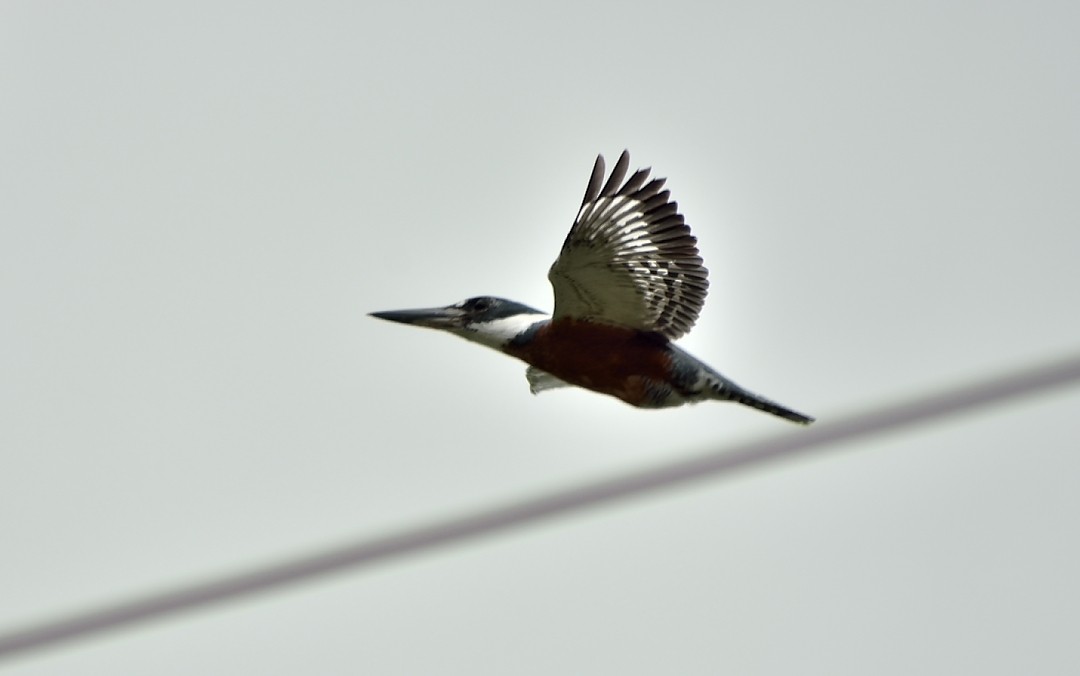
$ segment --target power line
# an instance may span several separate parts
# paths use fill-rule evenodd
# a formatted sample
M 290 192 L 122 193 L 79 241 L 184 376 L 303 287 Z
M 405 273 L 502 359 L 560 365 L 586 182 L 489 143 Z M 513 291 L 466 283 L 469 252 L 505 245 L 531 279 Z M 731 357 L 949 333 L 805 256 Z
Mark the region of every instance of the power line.
M 693 481 L 718 476 L 783 458 L 918 424 L 941 419 L 1080 381 L 1080 353 L 1057 360 L 894 404 L 880 406 L 837 420 L 769 439 L 673 461 L 455 517 L 202 582 L 139 597 L 0 635 L 0 659 L 209 605 L 269 591 L 289 585 L 462 541 Z

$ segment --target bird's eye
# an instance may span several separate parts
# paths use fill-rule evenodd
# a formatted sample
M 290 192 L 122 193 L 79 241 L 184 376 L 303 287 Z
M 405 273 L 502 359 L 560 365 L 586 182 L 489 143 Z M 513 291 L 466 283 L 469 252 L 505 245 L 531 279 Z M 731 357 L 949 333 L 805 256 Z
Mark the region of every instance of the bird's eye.
M 490 307 L 490 302 L 486 299 L 481 298 L 473 301 L 472 305 L 472 309 L 478 312 L 482 312 L 487 311 Z

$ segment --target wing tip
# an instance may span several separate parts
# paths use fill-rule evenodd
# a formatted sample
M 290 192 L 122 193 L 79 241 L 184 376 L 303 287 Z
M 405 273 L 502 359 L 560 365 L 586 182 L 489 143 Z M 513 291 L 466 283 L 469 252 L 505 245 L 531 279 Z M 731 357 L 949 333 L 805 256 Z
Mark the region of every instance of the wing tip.
M 599 196 L 601 186 L 605 172 L 605 160 L 603 154 L 598 154 L 595 161 L 587 188 L 582 201 L 582 206 L 595 199 Z
M 614 196 L 619 191 L 619 187 L 628 172 L 630 160 L 629 151 L 624 149 L 612 170 L 609 178 L 600 192 L 600 196 L 609 197 Z

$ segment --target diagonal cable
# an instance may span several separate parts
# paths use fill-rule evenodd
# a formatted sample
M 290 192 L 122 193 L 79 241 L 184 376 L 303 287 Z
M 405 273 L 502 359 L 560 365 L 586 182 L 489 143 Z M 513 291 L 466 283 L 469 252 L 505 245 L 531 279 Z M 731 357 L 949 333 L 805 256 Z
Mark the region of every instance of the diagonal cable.
M 718 476 L 783 458 L 822 450 L 843 443 L 954 416 L 1080 381 L 1080 352 L 1053 361 L 925 395 L 907 401 L 870 408 L 846 417 L 775 437 L 648 467 L 420 526 L 228 575 L 144 596 L 0 634 L 0 660 L 68 641 L 251 595 L 270 592 L 282 587 L 424 551 L 476 537 L 525 526 L 531 523 L 693 481 Z

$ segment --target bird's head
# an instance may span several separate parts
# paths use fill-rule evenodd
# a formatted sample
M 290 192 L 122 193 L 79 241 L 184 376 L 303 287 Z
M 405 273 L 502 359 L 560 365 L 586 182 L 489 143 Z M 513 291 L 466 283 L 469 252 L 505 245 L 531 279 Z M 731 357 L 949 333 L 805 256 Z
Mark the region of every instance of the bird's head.
M 545 313 L 517 302 L 490 296 L 479 296 L 446 307 L 372 312 L 370 316 L 394 322 L 443 330 L 475 342 L 499 349 L 535 324 L 548 318 Z

